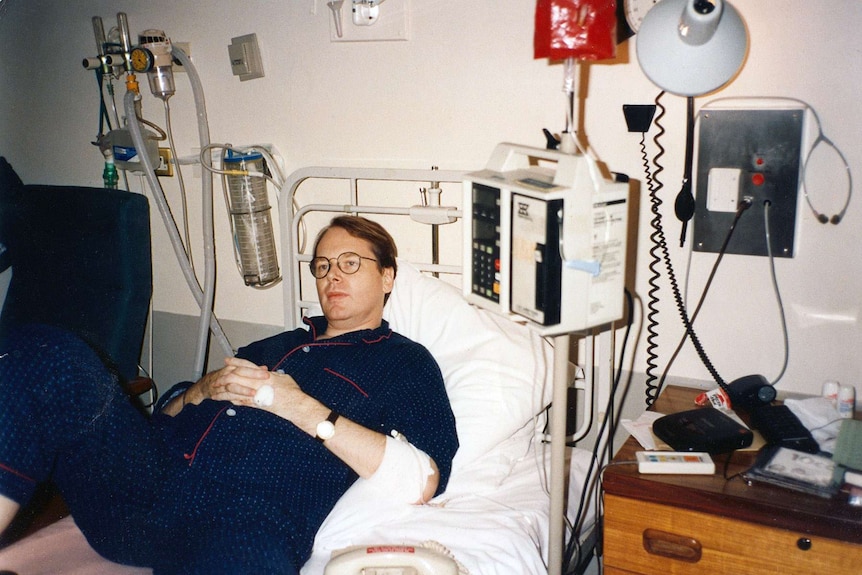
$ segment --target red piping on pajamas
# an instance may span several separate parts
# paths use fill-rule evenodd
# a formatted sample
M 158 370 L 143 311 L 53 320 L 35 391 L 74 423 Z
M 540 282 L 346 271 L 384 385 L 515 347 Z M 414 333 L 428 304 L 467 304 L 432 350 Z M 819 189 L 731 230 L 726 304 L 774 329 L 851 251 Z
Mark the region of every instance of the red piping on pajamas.
M 349 383 L 355 388 L 365 397 L 369 397 L 367 393 L 357 384 L 353 381 L 345 376 L 340 374 L 329 368 L 324 368 L 324 371 Z
M 199 439 L 194 448 L 191 454 L 184 454 L 184 458 L 189 461 L 189 468 L 192 465 L 197 454 L 199 448 L 202 443 L 206 437 L 212 429 L 216 421 L 230 406 L 225 406 L 214 416 L 211 422 L 207 428 Z
M 14 469 L 4 464 L 0 463 L 0 469 L 4 470 L 16 476 L 32 483 L 36 483 L 35 480 L 22 473 L 21 473 Z

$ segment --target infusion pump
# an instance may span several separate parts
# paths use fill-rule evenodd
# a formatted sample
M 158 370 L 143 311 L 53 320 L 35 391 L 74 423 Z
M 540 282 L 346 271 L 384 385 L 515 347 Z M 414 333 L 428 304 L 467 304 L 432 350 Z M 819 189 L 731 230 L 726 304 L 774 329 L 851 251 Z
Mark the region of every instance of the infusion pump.
M 475 305 L 525 322 L 543 335 L 556 335 L 584 330 L 620 319 L 623 311 L 629 184 L 610 181 L 602 175 L 594 158 L 503 143 L 496 147 L 485 169 L 466 175 L 464 183 L 464 258 L 463 293 L 465 298 Z

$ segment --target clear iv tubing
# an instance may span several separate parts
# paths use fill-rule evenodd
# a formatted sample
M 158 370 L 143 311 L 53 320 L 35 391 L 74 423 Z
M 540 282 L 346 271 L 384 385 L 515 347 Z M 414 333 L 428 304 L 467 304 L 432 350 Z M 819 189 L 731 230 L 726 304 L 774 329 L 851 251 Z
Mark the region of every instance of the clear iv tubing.
M 214 297 L 214 250 L 212 208 L 212 177 L 202 177 L 203 195 L 205 266 L 205 282 L 206 290 L 202 289 L 190 266 L 175 222 L 172 218 L 164 193 L 155 174 L 153 165 L 147 154 L 140 154 L 141 163 L 157 204 L 182 271 L 193 296 L 201 308 L 201 313 L 193 379 L 197 379 L 203 374 L 208 337 L 210 329 L 226 355 L 233 355 L 233 350 L 212 310 Z M 185 53 L 175 47 L 172 53 L 184 66 L 187 71 L 191 83 L 198 116 L 199 135 L 203 145 L 208 145 L 209 139 L 205 108 L 200 80 L 195 68 Z M 125 111 L 133 141 L 138 149 L 145 149 L 141 129 L 135 114 L 135 93 L 127 91 L 124 101 Z

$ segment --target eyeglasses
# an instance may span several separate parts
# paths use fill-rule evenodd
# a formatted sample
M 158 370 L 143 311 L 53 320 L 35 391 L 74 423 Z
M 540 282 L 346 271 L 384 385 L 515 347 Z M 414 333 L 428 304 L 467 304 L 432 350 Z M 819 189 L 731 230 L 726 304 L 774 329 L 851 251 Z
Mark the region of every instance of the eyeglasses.
M 377 262 L 376 259 L 365 257 L 352 252 L 344 252 L 336 258 L 329 258 L 319 257 L 313 258 L 309 264 L 311 274 L 317 279 L 322 279 L 327 276 L 331 268 L 330 261 L 335 260 L 338 267 L 341 272 L 348 275 L 355 274 L 360 268 L 362 259 Z

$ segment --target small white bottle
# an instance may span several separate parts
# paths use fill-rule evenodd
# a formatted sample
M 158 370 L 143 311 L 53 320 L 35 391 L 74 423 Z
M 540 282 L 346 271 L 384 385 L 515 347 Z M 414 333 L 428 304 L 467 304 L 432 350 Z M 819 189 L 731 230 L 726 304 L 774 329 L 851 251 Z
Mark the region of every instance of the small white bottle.
M 825 381 L 822 386 L 822 396 L 830 400 L 833 406 L 837 408 L 837 404 L 839 391 L 840 387 L 839 382 L 835 381 Z
M 843 385 L 839 388 L 837 407 L 839 414 L 842 418 L 851 419 L 854 417 L 855 411 L 855 388 L 850 385 Z

